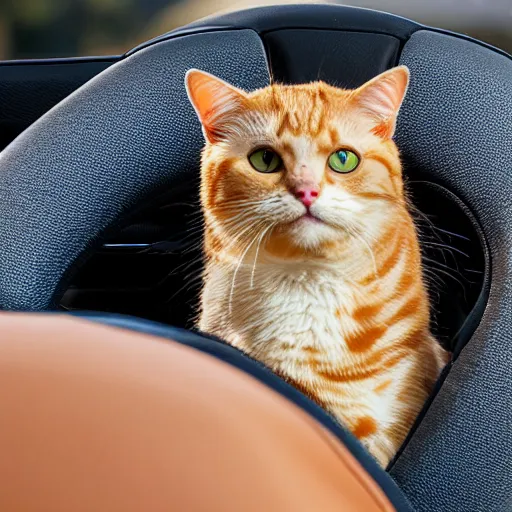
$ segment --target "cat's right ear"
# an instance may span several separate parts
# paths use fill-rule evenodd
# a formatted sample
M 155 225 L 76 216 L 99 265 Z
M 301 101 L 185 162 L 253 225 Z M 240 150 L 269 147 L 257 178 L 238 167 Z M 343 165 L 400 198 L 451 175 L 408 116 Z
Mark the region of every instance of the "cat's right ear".
M 224 139 L 229 128 L 229 119 L 240 110 L 246 97 L 245 92 L 210 74 L 196 69 L 190 69 L 186 74 L 185 79 L 185 83 L 188 96 L 201 122 L 205 138 L 212 143 Z
M 408 68 L 402 65 L 388 70 L 382 73 L 357 89 L 354 94 L 354 99 L 363 115 L 370 120 L 373 126 L 372 132 L 385 138 L 391 138 L 394 134 L 397 116 L 403 100 L 408 88 L 410 74 Z

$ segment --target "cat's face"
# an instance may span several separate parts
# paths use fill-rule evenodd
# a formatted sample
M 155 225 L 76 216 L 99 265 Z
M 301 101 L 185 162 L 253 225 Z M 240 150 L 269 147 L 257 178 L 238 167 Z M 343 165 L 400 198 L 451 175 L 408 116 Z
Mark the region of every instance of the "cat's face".
M 328 256 L 349 243 L 372 243 L 405 211 L 400 163 L 396 147 L 392 140 L 397 114 L 407 88 L 409 74 L 405 67 L 398 67 L 380 75 L 357 90 L 342 90 L 320 82 L 295 86 L 274 85 L 251 93 L 246 93 L 210 75 L 197 70 L 187 72 L 186 83 L 189 97 L 201 121 L 207 143 L 203 153 L 201 197 L 208 227 L 220 244 L 240 252 L 253 240 L 263 241 L 262 250 L 283 258 L 300 254 Z

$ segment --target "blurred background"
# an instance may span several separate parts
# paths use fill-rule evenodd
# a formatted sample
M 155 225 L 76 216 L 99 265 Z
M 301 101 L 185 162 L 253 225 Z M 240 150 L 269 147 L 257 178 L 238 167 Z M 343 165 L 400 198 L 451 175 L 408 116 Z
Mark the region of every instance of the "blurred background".
M 121 54 L 139 43 L 214 12 L 244 8 L 258 5 L 284 3 L 306 3 L 295 0 L 250 1 L 246 0 L 0 0 L 0 60 Z M 397 14 L 422 23 L 464 33 L 483 40 L 512 53 L 512 0 L 349 0 L 345 2 L 332 0 L 328 2 L 376 9 Z

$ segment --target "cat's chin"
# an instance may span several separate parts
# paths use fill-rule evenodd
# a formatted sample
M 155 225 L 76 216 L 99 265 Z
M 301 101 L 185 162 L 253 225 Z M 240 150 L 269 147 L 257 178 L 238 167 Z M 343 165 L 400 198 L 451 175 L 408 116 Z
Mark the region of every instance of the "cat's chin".
M 303 247 L 307 249 L 314 249 L 332 241 L 338 237 L 335 229 L 314 215 L 307 213 L 294 221 L 287 226 L 287 234 L 293 244 L 298 247 Z

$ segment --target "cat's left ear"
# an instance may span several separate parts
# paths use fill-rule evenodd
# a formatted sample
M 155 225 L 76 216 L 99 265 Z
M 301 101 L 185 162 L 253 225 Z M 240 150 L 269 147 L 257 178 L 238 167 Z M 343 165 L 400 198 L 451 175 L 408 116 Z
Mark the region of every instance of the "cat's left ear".
M 196 69 L 190 69 L 186 74 L 185 83 L 188 96 L 201 122 L 205 138 L 212 143 L 216 142 L 224 138 L 229 129 L 229 121 L 243 105 L 244 100 L 247 95 L 245 92 L 210 74 Z
M 355 91 L 354 100 L 363 115 L 367 116 L 374 126 L 372 128 L 373 133 L 384 138 L 390 138 L 394 135 L 396 123 L 396 119 L 406 93 L 409 82 L 409 69 L 405 66 L 399 66 L 384 72 L 363 85 Z

